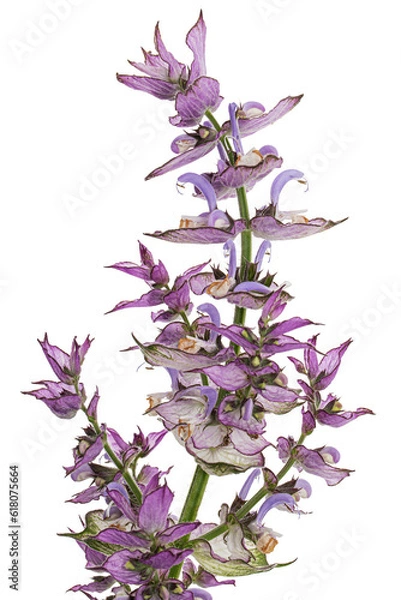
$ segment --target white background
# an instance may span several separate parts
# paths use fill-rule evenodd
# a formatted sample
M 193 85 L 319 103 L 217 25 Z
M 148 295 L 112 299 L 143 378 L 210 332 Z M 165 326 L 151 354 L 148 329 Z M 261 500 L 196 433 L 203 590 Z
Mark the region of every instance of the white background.
M 248 143 L 277 145 L 287 168 L 303 168 L 309 177 L 310 191 L 304 195 L 294 186 L 292 205 L 307 207 L 309 215 L 338 219 L 349 216 L 348 222 L 318 237 L 274 245 L 271 269 L 291 284 L 295 298 L 288 311 L 326 324 L 320 338 L 321 348 L 328 349 L 351 336 L 355 339 L 333 388 L 347 409 L 366 405 L 376 412 L 340 430 L 323 428 L 315 436 L 315 446 L 326 443 L 340 448 L 343 466 L 357 471 L 334 489 L 311 477 L 315 492 L 303 507 L 312 513 L 299 519 L 276 511 L 269 514 L 268 525 L 285 534 L 274 554 L 277 560 L 299 559 L 293 566 L 237 582 L 237 590 L 216 588 L 214 598 L 239 598 L 248 593 L 256 600 L 328 600 L 354 597 L 377 598 L 385 584 L 395 589 L 398 565 L 394 551 L 400 535 L 397 495 L 398 478 L 400 294 L 399 241 L 399 33 L 396 2 L 365 0 L 271 0 L 183 2 L 149 2 L 86 0 L 64 3 L 64 13 L 51 1 L 25 0 L 1 4 L 2 49 L 5 61 L 2 98 L 2 197 L 0 289 L 3 412 L 0 501 L 2 597 L 16 597 L 8 588 L 7 495 L 9 462 L 19 462 L 21 474 L 21 599 L 61 600 L 70 586 L 88 581 L 81 552 L 72 541 L 57 537 L 56 533 L 80 527 L 78 516 L 86 510 L 63 502 L 79 489 L 63 477 L 62 465 L 71 465 L 71 449 L 84 421 L 57 421 L 43 405 L 19 391 L 32 389 L 31 381 L 52 377 L 36 340 L 47 331 L 51 342 L 68 349 L 74 334 L 82 341 L 88 332 L 96 339 L 85 364 L 84 379 L 89 394 L 98 384 L 101 392 L 100 418 L 129 438 L 139 422 L 146 432 L 159 425 L 143 415 L 146 393 L 165 390 L 164 375 L 141 368 L 138 355 L 118 353 L 131 343 L 131 330 L 146 341 L 149 331 L 146 308 L 104 316 L 119 300 L 136 298 L 145 291 L 139 280 L 102 268 L 120 260 L 138 260 L 137 241 L 144 232 L 176 226 L 181 213 L 198 214 L 203 205 L 176 195 L 174 173 L 145 184 L 143 176 L 170 157 L 169 141 L 180 132 L 166 123 L 174 106 L 119 85 L 113 74 L 133 72 L 124 59 L 140 60 L 140 45 L 151 51 L 154 26 L 159 19 L 166 44 L 183 63 L 192 60 L 183 38 L 203 7 L 208 30 L 207 53 L 209 74 L 218 78 L 225 101 L 216 116 L 224 121 L 227 101 L 259 100 L 269 109 L 282 97 L 302 93 L 306 96 L 294 111 Z M 223 260 L 219 246 L 191 249 L 147 239 L 149 247 L 175 274 L 203 259 Z M 175 464 L 169 480 L 176 492 L 175 507 L 178 512 L 192 468 L 190 460 L 169 440 L 156 457 L 164 467 Z M 213 481 L 202 517 L 214 520 L 221 501 L 229 500 L 244 478 Z M 258 207 L 268 200 L 269 180 L 263 181 L 250 197 Z M 271 435 L 294 433 L 292 420 L 271 423 Z M 105 171 L 105 162 L 117 154 L 124 155 L 117 172 Z M 215 156 L 210 155 L 193 169 L 213 169 Z M 87 181 L 97 182 L 84 197 L 82 190 Z

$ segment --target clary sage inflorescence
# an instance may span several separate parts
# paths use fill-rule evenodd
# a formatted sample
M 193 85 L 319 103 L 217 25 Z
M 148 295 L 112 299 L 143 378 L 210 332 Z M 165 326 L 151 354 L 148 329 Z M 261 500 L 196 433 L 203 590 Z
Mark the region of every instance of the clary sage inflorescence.
M 313 493 L 308 475 L 320 476 L 330 486 L 340 483 L 352 471 L 339 465 L 340 455 L 335 447 L 310 445 L 309 438 L 319 424 L 338 428 L 372 411 L 366 408 L 347 411 L 329 389 L 351 340 L 327 351 L 317 347 L 317 333 L 298 339 L 296 331 L 317 327 L 311 320 L 299 317 L 282 318 L 288 302 L 292 299 L 286 285 L 264 268 L 273 242 L 310 236 L 339 224 L 323 218 L 306 219 L 302 211 L 280 210 L 280 193 L 291 181 L 307 186 L 303 173 L 295 169 L 282 170 L 283 159 L 271 144 L 255 148 L 246 139 L 284 116 L 300 102 L 301 96 L 287 97 L 267 111 L 260 102 L 229 103 L 227 117 L 221 124 L 214 115 L 222 103 L 219 82 L 206 74 L 205 48 L 206 28 L 202 14 L 185 38 L 194 58 L 189 67 L 178 61 L 165 47 L 157 24 L 155 32 L 156 53 L 144 52 L 144 62 L 130 62 L 139 74 L 118 75 L 119 82 L 174 104 L 175 113 L 170 119 L 171 125 L 185 129 L 171 143 L 173 156 L 147 176 L 151 178 L 185 166 L 214 151 L 218 156 L 214 173 L 184 172 L 177 177 L 178 190 L 188 186 L 205 204 L 202 214 L 177 216 L 170 229 L 147 234 L 152 238 L 180 244 L 221 244 L 228 266 L 211 266 L 208 258 L 172 279 L 165 264 L 139 241 L 139 262 L 121 262 L 110 266 L 143 281 L 144 291 L 139 298 L 119 302 L 110 312 L 135 307 L 152 307 L 151 319 L 161 331 L 152 342 L 136 338 L 132 349 L 141 352 L 147 364 L 167 370 L 172 382 L 167 389 L 149 394 L 147 410 L 164 428 L 146 435 L 139 429 L 128 442 L 115 430 L 98 420 L 99 391 L 88 396 L 81 380 L 81 366 L 92 342 L 89 337 L 80 345 L 74 337 L 70 354 L 51 344 L 46 336 L 40 343 L 57 381 L 38 381 L 39 388 L 27 393 L 44 402 L 58 418 L 71 419 L 81 410 L 89 420 L 73 451 L 73 463 L 65 473 L 75 481 L 90 483 L 69 501 L 81 505 L 101 500 L 102 506 L 86 513 L 82 531 L 63 534 L 76 540 L 85 555 L 86 567 L 96 573 L 91 582 L 70 588 L 96 600 L 101 595 L 108 600 L 210 600 L 210 588 L 234 583 L 233 577 L 266 572 L 280 565 L 270 559 L 281 535 L 274 531 L 274 508 L 303 516 L 300 504 Z M 197 465 L 180 518 L 170 512 L 174 496 L 168 484 L 168 474 L 148 462 L 148 455 L 171 434 Z M 218 503 L 216 523 L 201 523 L 197 512 L 204 498 L 209 477 L 239 474 L 237 497 Z M 293 410 L 299 414 L 299 439 L 284 434 L 274 441 L 265 437 L 270 415 L 285 415 Z M 270 203 L 251 216 L 246 194 L 271 174 L 273 178 L 270 188 Z M 219 201 L 237 197 L 239 210 L 223 211 Z M 220 304 L 233 305 L 233 319 L 225 324 Z M 247 325 L 247 309 L 253 312 L 252 326 Z M 280 460 L 283 464 L 279 471 L 272 466 Z

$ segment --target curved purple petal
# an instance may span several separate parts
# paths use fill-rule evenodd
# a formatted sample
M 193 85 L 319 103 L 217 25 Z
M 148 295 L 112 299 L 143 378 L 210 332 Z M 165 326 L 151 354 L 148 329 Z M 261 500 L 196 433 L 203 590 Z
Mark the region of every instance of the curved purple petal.
M 284 334 L 299 328 L 310 325 L 317 325 L 310 320 L 299 317 L 294 317 L 289 319 L 272 325 L 271 328 L 271 337 L 280 336 Z
M 264 240 L 259 246 L 258 250 L 255 257 L 255 262 L 257 266 L 257 271 L 259 272 L 262 270 L 263 266 L 263 262 L 266 254 L 269 253 L 269 257 L 270 259 L 271 244 L 268 240 Z
M 284 186 L 292 180 L 295 179 L 299 180 L 304 177 L 304 173 L 298 170 L 293 169 L 289 169 L 280 173 L 272 182 L 270 196 L 272 205 L 277 206 L 280 194 Z
M 223 100 L 220 94 L 220 85 L 217 80 L 206 76 L 202 76 L 197 79 L 183 92 L 178 93 L 175 100 L 175 107 L 177 111 L 177 115 L 169 118 L 170 123 L 175 126 L 184 127 L 192 127 L 198 125 L 207 110 L 215 111 Z
M 185 558 L 194 552 L 190 549 L 182 550 L 175 548 L 171 548 L 169 549 L 163 550 L 154 555 L 140 561 L 144 564 L 150 566 L 154 569 L 159 570 L 157 569 L 167 570 L 176 565 L 182 563 Z
M 229 111 L 231 127 L 232 134 L 234 147 L 236 153 L 242 155 L 244 154 L 244 150 L 242 146 L 240 135 L 237 118 L 237 113 L 238 105 L 235 103 L 229 103 Z
M 127 308 L 148 307 L 156 306 L 162 304 L 164 301 L 165 296 L 167 292 L 164 290 L 157 289 L 153 289 L 146 293 L 136 300 L 130 301 L 123 301 L 119 302 L 116 306 L 107 313 L 108 314 Z
M 193 354 L 174 348 L 170 348 L 160 344 L 148 344 L 142 345 L 137 342 L 147 362 L 154 366 L 159 366 L 175 368 L 180 371 L 186 371 L 196 369 L 200 369 L 221 363 L 233 357 L 233 351 L 231 348 L 223 350 L 214 355 L 210 354 Z
M 352 341 L 353 340 L 348 340 L 338 347 L 328 351 L 320 362 L 318 368 L 318 373 L 314 382 L 312 383 L 314 388 L 320 391 L 325 389 L 332 382 L 336 375 L 340 366 L 342 357 L 345 352 L 348 348 Z
M 85 504 L 93 501 L 94 500 L 99 500 L 103 494 L 103 490 L 95 485 L 93 485 L 85 490 L 74 495 L 68 502 L 75 503 L 80 503 Z
M 238 495 L 241 500 L 245 501 L 253 484 L 254 481 L 259 477 L 261 473 L 261 469 L 257 468 L 256 470 L 255 468 L 247 478 L 240 491 Z
M 45 385 L 45 387 L 40 389 L 27 392 L 23 392 L 23 394 L 30 395 L 41 401 L 58 417 L 62 419 L 69 419 L 73 418 L 81 407 L 83 401 L 81 397 L 76 394 L 73 387 L 65 384 L 47 381 L 36 382 Z
M 145 179 L 148 180 L 154 177 L 162 175 L 175 169 L 180 168 L 190 163 L 203 157 L 212 151 L 217 146 L 218 138 L 211 141 L 198 144 L 193 148 L 185 151 L 165 163 L 160 167 L 154 169 L 151 173 L 147 175 Z
M 158 541 L 163 545 L 169 544 L 179 539 L 184 536 L 188 535 L 198 527 L 200 523 L 198 522 L 194 522 L 190 523 L 180 523 L 165 529 L 162 533 L 157 536 Z
M 375 414 L 370 409 L 364 408 L 359 408 L 355 411 L 349 411 L 329 412 L 325 410 L 318 410 L 316 414 L 316 418 L 319 423 L 333 427 L 341 427 L 354 420 L 361 416 L 368 414 Z
M 322 218 L 316 218 L 303 223 L 284 223 L 271 216 L 257 216 L 251 219 L 251 228 L 255 236 L 265 239 L 272 240 L 281 240 L 298 239 L 312 235 L 329 229 L 345 221 L 346 219 L 334 222 L 330 220 L 326 220 Z
M 238 122 L 241 135 L 244 137 L 252 134 L 275 122 L 286 114 L 299 103 L 303 96 L 302 94 L 298 96 L 294 97 L 289 96 L 279 101 L 277 105 L 271 110 L 269 112 L 253 118 L 239 118 Z
M 296 406 L 300 399 L 298 394 L 294 391 L 287 388 L 276 385 L 268 385 L 266 384 L 258 391 L 261 397 L 257 399 L 263 406 L 263 399 L 267 400 L 270 402 L 284 404 L 289 405 L 292 407 Z
M 135 571 L 134 566 L 132 561 L 141 561 L 142 553 L 138 551 L 131 552 L 127 550 L 123 550 L 115 553 L 109 557 L 107 559 L 102 566 L 102 568 L 109 572 L 118 582 L 125 584 L 140 584 L 142 581 L 142 577 L 140 571 Z
M 245 222 L 242 220 L 236 220 L 230 228 L 205 227 L 183 228 L 169 230 L 162 232 L 157 231 L 152 234 L 144 234 L 152 237 L 176 243 L 202 244 L 219 243 L 225 243 L 228 239 L 233 239 L 246 228 Z
M 206 375 L 217 385 L 227 390 L 234 391 L 245 387 L 249 382 L 248 376 L 240 367 L 233 363 L 226 364 L 228 365 L 211 366 L 202 369 L 202 372 Z
M 99 532 L 93 539 L 107 543 L 122 546 L 128 549 L 150 549 L 150 542 L 142 537 L 137 536 L 132 532 L 128 532 L 120 530 L 114 527 L 110 527 Z
M 203 17 L 202 10 L 200 13 L 197 23 L 191 28 L 186 37 L 186 43 L 193 53 L 194 58 L 190 68 L 190 75 L 187 83 L 190 85 L 201 76 L 206 75 L 205 47 L 206 35 L 206 26 Z
M 177 84 L 155 78 L 143 76 L 117 74 L 117 80 L 130 88 L 148 93 L 162 100 L 174 100 L 175 97 L 179 88 Z
M 131 521 L 136 522 L 137 515 L 128 497 L 127 498 L 126 490 L 119 484 L 110 483 L 107 487 L 107 492 L 108 496 L 112 499 L 114 503 L 125 517 Z
M 205 176 L 194 173 L 189 172 L 179 176 L 177 180 L 178 183 L 191 183 L 203 196 L 207 200 L 210 212 L 217 208 L 216 195 L 213 187 Z
M 230 434 L 230 439 L 233 444 L 234 448 L 242 454 L 248 456 L 260 455 L 263 450 L 267 447 L 270 446 L 270 442 L 266 440 L 260 435 L 250 435 L 245 431 L 238 429 L 234 429 Z
M 272 293 L 272 289 L 261 283 L 256 281 L 250 281 L 248 282 L 242 282 L 235 286 L 232 292 L 252 292 L 264 294 L 264 295 Z
M 43 341 L 38 340 L 47 360 L 56 376 L 64 383 L 71 384 L 71 375 L 65 372 L 71 370 L 71 364 L 70 355 L 69 355 L 58 347 L 49 343 L 47 333 L 46 333 Z
M 155 42 L 155 47 L 159 54 L 161 58 L 168 67 L 168 79 L 175 81 L 179 81 L 184 74 L 186 70 L 185 65 L 179 62 L 166 48 L 162 39 L 160 32 L 159 24 L 157 23 L 155 30 L 154 38 Z
M 173 494 L 166 484 L 146 496 L 139 511 L 138 520 L 140 528 L 150 535 L 162 531 L 166 529 L 169 510 L 173 499 Z
M 296 460 L 297 465 L 299 466 L 307 472 L 321 477 L 325 479 L 326 483 L 330 486 L 336 485 L 342 481 L 345 477 L 349 476 L 352 471 L 348 469 L 342 469 L 326 463 L 320 451 L 316 450 L 310 450 L 302 445 L 298 445 L 293 451 L 293 456 Z
M 95 592 L 103 592 L 111 587 L 115 581 L 114 577 L 110 576 L 99 576 L 94 581 L 89 584 L 83 585 L 76 585 L 71 588 L 67 591 L 72 591 L 90 592 L 94 591 Z M 88 597 L 96 599 L 93 597 L 86 594 Z
M 281 167 L 283 160 L 277 156 L 267 155 L 261 161 L 258 165 L 254 166 L 241 165 L 237 166 L 229 166 L 215 176 L 215 181 L 222 184 L 226 188 L 252 187 L 256 182 L 265 177 L 275 169 Z
M 286 493 L 276 493 L 267 498 L 263 503 L 258 511 L 257 522 L 259 525 L 262 523 L 265 516 L 271 509 L 277 506 L 284 505 L 292 511 L 295 509 L 296 504 L 294 498 L 290 494 Z

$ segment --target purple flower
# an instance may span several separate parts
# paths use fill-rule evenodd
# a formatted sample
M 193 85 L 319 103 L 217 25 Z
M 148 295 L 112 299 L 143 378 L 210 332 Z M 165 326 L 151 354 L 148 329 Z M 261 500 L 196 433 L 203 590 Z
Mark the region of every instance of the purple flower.
M 294 498 L 290 494 L 286 493 L 275 493 L 270 496 L 263 502 L 258 511 L 257 520 L 257 524 L 261 524 L 266 514 L 274 507 L 283 505 L 289 510 L 294 511 L 296 504 Z
M 312 411 L 303 407 L 302 414 L 302 433 L 306 435 L 308 435 L 312 433 L 316 426 L 316 420 Z
M 42 381 L 38 382 L 33 382 L 36 384 L 41 384 L 45 387 L 33 391 L 23 392 L 25 394 L 34 396 L 36 399 L 40 400 L 58 417 L 62 419 L 73 419 L 83 404 L 83 399 L 76 391 L 74 386 L 62 382 Z M 80 389 L 83 393 L 83 388 L 81 384 Z
M 209 125 L 202 124 L 196 132 L 188 134 L 175 139 L 172 144 L 172 150 L 179 155 L 169 160 L 168 162 L 152 171 L 145 179 L 149 179 L 166 173 L 170 171 L 184 166 L 206 155 L 220 145 L 221 139 L 225 136 L 231 137 L 232 133 L 232 126 L 229 119 L 222 126 L 219 132 Z M 275 107 L 266 113 L 264 112 L 255 116 L 251 110 L 242 113 L 238 121 L 238 125 L 239 131 L 242 137 L 253 134 L 271 124 L 283 116 L 298 104 L 302 97 L 302 96 L 290 97 L 290 96 L 279 101 Z
M 296 239 L 312 235 L 319 232 L 326 230 L 346 220 L 346 219 L 335 222 L 326 220 L 322 218 L 317 218 L 309 220 L 300 213 L 305 211 L 279 211 L 278 206 L 278 202 L 281 191 L 286 184 L 293 180 L 297 180 L 301 183 L 306 184 L 306 182 L 303 178 L 304 174 L 296 170 L 287 170 L 280 173 L 273 182 L 271 189 L 271 201 L 270 205 L 256 211 L 256 216 L 250 220 L 251 229 L 256 237 L 271 240 L 281 240 Z
M 229 268 L 226 274 L 218 268 L 212 267 L 212 272 L 200 272 L 191 277 L 190 283 L 191 291 L 197 295 L 206 293 L 217 299 L 225 298 L 229 302 L 245 308 L 256 309 L 262 308 L 269 298 L 278 288 L 274 281 L 274 276 L 267 275 L 258 280 L 263 264 L 263 256 L 267 248 L 268 242 L 263 242 L 256 255 L 254 262 L 248 265 L 248 271 L 250 272 L 245 274 L 244 280 L 241 280 L 239 270 L 237 267 L 236 248 L 234 242 L 229 238 L 224 245 L 224 249 L 229 258 Z M 246 280 L 247 275 L 251 280 Z
M 164 264 L 160 261 L 156 264 L 151 253 L 144 245 L 139 242 L 141 261 L 141 265 L 126 261 L 114 264 L 107 267 L 121 271 L 127 274 L 144 280 L 152 290 L 144 294 L 137 300 L 119 302 L 110 312 L 114 312 L 125 308 L 138 307 L 150 307 L 159 305 L 163 303 L 165 297 L 170 291 L 168 286 L 169 276 Z
M 217 397 L 217 392 L 213 388 L 206 386 L 191 386 L 191 387 L 178 391 L 171 400 L 152 406 L 150 412 L 159 416 L 163 419 L 165 427 L 169 430 L 174 430 L 178 438 L 185 441 L 189 436 L 193 430 L 194 426 L 206 422 L 216 403 Z
M 156 288 L 166 286 L 169 281 L 169 275 L 164 265 L 160 260 L 156 264 L 150 250 L 139 241 L 139 247 L 141 260 L 141 264 L 139 265 L 129 262 L 125 262 L 117 263 L 106 268 L 113 268 L 143 280 L 152 288 Z
M 155 29 L 155 43 L 157 55 L 144 51 L 144 63 L 129 61 L 132 66 L 145 74 L 145 76 L 131 75 L 117 75 L 117 80 L 134 89 L 146 92 L 160 99 L 175 101 L 176 115 L 170 118 L 171 124 L 183 127 L 188 127 L 197 125 L 207 110 L 213 111 L 218 108 L 222 100 L 218 81 L 206 76 L 205 49 L 206 28 L 201 11 L 198 21 L 187 34 L 186 41 L 187 45 L 193 53 L 194 58 L 189 68 L 175 59 L 173 55 L 167 50 L 162 40 L 158 23 Z
M 237 396 L 229 395 L 224 398 L 219 407 L 218 412 L 219 421 L 228 427 L 237 428 L 246 432 L 251 435 L 258 435 L 264 433 L 265 422 L 260 414 L 263 414 L 259 403 L 255 404 L 254 398 L 249 398 L 245 400 L 241 400 Z
M 169 517 L 169 511 L 173 498 L 173 494 L 165 484 L 146 495 L 139 510 L 137 520 L 137 530 L 132 540 L 126 535 L 112 529 L 103 531 L 100 536 L 102 542 L 123 545 L 129 545 L 138 549 L 122 550 L 115 553 L 106 560 L 103 567 L 120 582 L 137 584 L 153 580 L 153 571 L 167 571 L 173 566 L 181 563 L 193 551 L 189 549 L 182 550 L 172 547 L 164 549 L 164 547 L 189 534 L 199 526 L 198 522 L 174 524 Z
M 82 585 L 76 585 L 71 588 L 67 591 L 73 591 L 75 592 L 80 591 L 84 593 L 89 592 L 103 592 L 110 588 L 115 582 L 114 578 L 110 576 L 98 576 L 92 579 L 94 580 L 90 584 Z M 89 598 L 93 598 L 91 595 L 86 594 Z
M 187 87 L 184 92 L 177 93 L 175 104 L 177 115 L 169 118 L 170 123 L 175 126 L 182 127 L 192 127 L 198 125 L 201 120 L 207 111 L 215 111 L 220 105 L 223 99 L 220 95 L 220 85 L 217 80 L 209 77 L 200 77 Z
M 342 481 L 345 477 L 349 476 L 352 471 L 348 469 L 343 469 L 333 466 L 332 453 L 325 453 L 325 447 L 314 450 L 310 450 L 301 444 L 295 448 L 293 455 L 296 461 L 297 467 L 306 471 L 307 472 L 324 478 L 327 484 L 330 486 L 336 485 Z
M 188 371 L 218 364 L 230 359 L 234 356 L 234 352 L 231 348 L 207 352 L 202 348 L 202 344 L 197 344 L 197 340 L 190 340 L 190 345 L 181 344 L 186 350 L 167 346 L 162 344 L 154 343 L 148 343 L 142 344 L 135 338 L 134 338 L 146 361 L 153 366 L 159 366 L 176 369 L 180 371 Z
M 238 156 L 233 166 L 227 160 L 223 161 L 219 160 L 217 172 L 205 175 L 210 181 L 215 190 L 218 200 L 226 199 L 236 195 L 236 189 L 243 187 L 248 191 L 252 189 L 256 183 L 268 175 L 276 168 L 280 168 L 282 164 L 282 158 L 277 157 L 277 152 L 273 147 L 264 146 L 258 150 L 253 149 L 242 156 Z
M 208 203 L 209 211 L 194 217 L 190 216 L 182 216 L 180 223 L 180 228 L 163 232 L 157 232 L 148 235 L 161 239 L 181 243 L 197 243 L 204 244 L 225 242 L 230 239 L 232 239 L 245 229 L 245 223 L 243 219 L 235 221 L 227 214 L 217 208 L 217 200 L 214 188 L 204 176 L 191 173 L 186 173 L 178 178 L 177 185 L 182 186 L 186 183 L 192 183 L 199 192 Z
M 336 467 L 333 463 L 337 463 L 340 457 L 338 451 L 333 448 L 325 446 L 314 450 L 310 450 L 303 445 L 297 445 L 292 438 L 288 439 L 282 437 L 278 438 L 277 448 L 279 456 L 285 463 L 291 456 L 294 460 L 295 464 L 299 471 L 305 470 L 308 473 L 316 475 L 323 478 L 330 487 L 339 483 L 353 471 Z
M 230 121 L 230 126 L 235 153 L 227 153 L 222 144 L 218 146 L 221 158 L 218 164 L 218 172 L 205 175 L 215 190 L 218 199 L 225 199 L 236 195 L 236 189 L 243 187 L 247 190 L 251 190 L 256 183 L 265 177 L 275 168 L 281 167 L 283 159 L 279 158 L 277 150 L 272 146 L 264 146 L 259 149 L 253 148 L 246 153 L 243 148 L 238 118 L 238 107 L 235 103 L 231 103 L 229 107 Z
M 270 328 L 259 337 L 249 328 L 238 325 L 223 326 L 217 327 L 212 324 L 209 325 L 210 329 L 225 337 L 234 343 L 243 348 L 248 355 L 266 358 L 276 353 L 285 352 L 292 349 L 305 348 L 309 346 L 309 342 L 301 342 L 286 334 L 295 329 L 313 324 L 311 320 L 295 317 L 278 323 L 271 324 Z
M 217 393 L 214 388 L 207 386 L 194 386 L 178 391 L 171 400 L 152 406 L 150 413 L 159 415 L 163 420 L 165 427 L 174 433 L 177 440 L 186 447 L 187 451 L 196 458 L 207 472 L 221 474 L 228 472 L 238 472 L 254 466 L 263 466 L 263 458 L 261 452 L 269 443 L 261 437 L 263 426 L 252 416 L 253 408 L 252 402 L 245 406 L 242 415 L 241 410 L 231 418 L 228 414 L 228 404 L 224 400 L 215 416 L 214 411 L 217 400 Z
M 261 473 L 261 469 L 254 469 L 251 473 L 247 478 L 240 491 L 237 496 L 243 501 L 245 501 L 255 480 L 259 477 Z
M 228 239 L 233 239 L 245 229 L 245 222 L 241 219 L 234 221 L 228 214 L 217 210 L 213 216 L 214 218 L 217 212 L 219 213 L 218 219 L 214 220 L 214 226 L 209 225 L 209 213 L 195 217 L 182 217 L 179 229 L 170 229 L 163 232 L 157 231 L 152 234 L 145 234 L 151 237 L 177 243 L 206 244 L 225 243 Z
M 158 273 L 163 273 L 163 283 L 159 282 L 155 283 L 147 279 L 148 276 L 153 276 L 153 267 L 149 275 L 148 268 L 139 267 L 131 263 L 125 262 L 110 266 L 128 274 L 143 278 L 152 286 L 151 291 L 143 295 L 138 299 L 130 301 L 120 301 L 109 313 L 127 308 L 148 307 L 158 306 L 163 304 L 167 305 L 167 310 L 162 310 L 154 315 L 154 321 L 159 320 L 168 321 L 174 319 L 180 313 L 184 311 L 189 313 L 192 309 L 192 305 L 190 301 L 190 287 L 188 281 L 194 275 L 203 269 L 207 263 L 203 263 L 189 269 L 175 279 L 172 289 L 167 284 L 168 276 L 163 265 L 159 261 L 159 268 Z M 142 244 L 140 248 L 145 248 Z
M 317 336 L 313 336 L 308 342 L 308 346 L 304 349 L 304 363 L 296 359 L 289 357 L 291 361 L 299 372 L 307 375 L 310 381 L 310 388 L 316 391 L 321 391 L 327 388 L 331 383 L 335 377 L 340 366 L 342 357 L 350 345 L 352 340 L 348 340 L 339 346 L 327 352 L 320 360 L 316 348 Z
M 99 455 L 103 450 L 103 446 L 102 437 L 105 431 L 105 427 L 102 426 L 100 434 L 97 434 L 91 426 L 87 428 L 84 435 L 77 438 L 78 444 L 73 450 L 74 464 L 73 466 L 65 468 L 66 474 L 71 476 L 74 481 L 81 481 L 90 478 L 95 477 L 95 473 L 90 465 Z
M 336 397 L 330 394 L 326 400 L 326 401 L 320 403 L 319 407 L 316 411 L 316 419 L 319 423 L 333 427 L 341 427 L 363 415 L 370 414 L 375 414 L 369 409 L 360 407 L 354 411 L 348 411 L 342 410 L 342 406 Z
M 81 366 L 84 360 L 86 354 L 93 340 L 89 340 L 89 335 L 81 346 L 78 344 L 75 337 L 73 341 L 70 354 L 68 354 L 56 346 L 50 344 L 46 333 L 43 341 L 38 340 L 47 359 L 53 371 L 61 382 L 68 385 L 73 385 L 79 377 L 81 370 Z

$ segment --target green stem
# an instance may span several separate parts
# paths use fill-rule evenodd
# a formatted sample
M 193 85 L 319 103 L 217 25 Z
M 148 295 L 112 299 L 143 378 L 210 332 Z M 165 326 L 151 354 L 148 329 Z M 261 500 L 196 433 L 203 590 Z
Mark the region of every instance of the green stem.
M 198 465 L 196 468 L 192 481 L 179 521 L 180 523 L 185 522 L 191 522 L 195 520 L 204 495 L 209 478 L 209 475 Z M 172 567 L 169 576 L 174 579 L 179 577 L 181 569 L 181 564 Z
M 196 468 L 190 488 L 180 517 L 180 522 L 192 522 L 196 517 L 210 476 L 198 465 Z
M 209 120 L 212 124 L 216 130 L 216 131 L 220 132 L 221 131 L 221 127 L 217 120 L 215 118 L 213 114 L 210 110 L 205 111 L 205 115 Z
M 193 328 L 191 324 L 185 311 L 182 311 L 179 313 L 185 324 L 188 328 L 190 333 L 193 334 Z
M 251 262 L 252 256 L 252 234 L 251 230 L 247 229 L 241 233 L 241 255 L 240 276 L 242 281 L 245 277 L 248 262 Z M 249 210 L 245 188 L 242 187 L 236 190 L 240 215 L 244 219 L 247 226 L 249 225 L 250 216 L 249 215 Z M 243 307 L 236 306 L 234 316 L 234 324 L 245 326 L 246 316 L 246 309 Z M 240 347 L 236 347 L 237 354 L 240 350 Z
M 124 465 L 119 459 L 109 444 L 107 440 L 107 433 L 102 433 L 98 423 L 94 418 L 89 416 L 85 407 L 82 408 L 82 409 L 94 429 L 96 434 L 101 436 L 103 447 L 109 457 L 121 473 L 123 477 L 137 501 L 140 503 L 142 502 L 142 494 L 137 484 L 129 471 L 126 470 Z
M 241 276 L 244 277 L 247 263 L 251 262 L 252 256 L 252 233 L 250 229 L 245 229 L 241 234 Z M 247 228 L 249 227 L 250 217 L 245 187 L 242 187 L 236 190 L 240 215 L 245 221 Z

